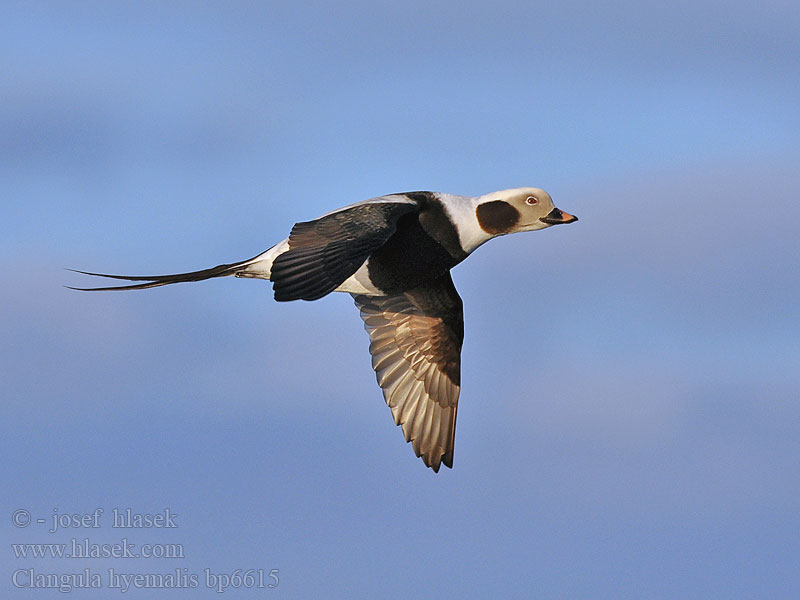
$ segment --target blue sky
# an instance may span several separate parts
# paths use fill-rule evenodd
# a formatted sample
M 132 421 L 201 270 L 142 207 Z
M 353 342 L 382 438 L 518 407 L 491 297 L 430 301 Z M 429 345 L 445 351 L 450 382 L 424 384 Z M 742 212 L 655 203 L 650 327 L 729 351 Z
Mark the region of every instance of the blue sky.
M 13 589 L 13 570 L 154 573 L 280 569 L 275 597 L 455 597 L 618 598 L 797 597 L 800 514 L 800 356 L 797 171 L 800 160 L 800 10 L 794 2 L 713 2 L 639 3 L 491 3 L 80 3 L 5 3 L 0 31 L 0 195 L 3 199 L 2 362 L 3 587 L 16 597 L 47 593 Z M 466 339 L 454 470 L 432 474 L 415 456 L 390 418 L 370 368 L 367 337 L 349 295 L 310 303 L 274 304 L 268 283 L 226 279 L 127 294 L 80 294 L 61 287 L 88 283 L 64 267 L 131 274 L 191 270 L 252 256 L 286 236 L 292 224 L 371 196 L 420 188 L 474 195 L 527 184 L 546 188 L 561 208 L 581 217 L 575 225 L 496 240 L 482 248 L 452 274 L 465 303 Z M 130 532 L 134 543 L 183 543 L 185 559 L 28 560 L 13 558 L 8 544 L 84 539 L 111 544 L 123 536 L 111 527 L 55 533 L 11 526 L 8 515 L 20 508 L 42 515 L 92 512 L 96 507 L 178 512 L 179 530 Z M 217 596 L 214 591 L 144 589 L 127 592 L 137 598 Z

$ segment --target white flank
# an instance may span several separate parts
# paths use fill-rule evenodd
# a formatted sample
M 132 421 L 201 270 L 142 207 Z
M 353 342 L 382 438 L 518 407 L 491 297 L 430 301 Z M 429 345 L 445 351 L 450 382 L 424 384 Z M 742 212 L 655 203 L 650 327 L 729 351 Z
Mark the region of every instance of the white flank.
M 277 256 L 289 250 L 289 239 L 286 238 L 263 253 L 255 257 L 240 271 L 236 273 L 236 277 L 270 279 L 272 266 Z

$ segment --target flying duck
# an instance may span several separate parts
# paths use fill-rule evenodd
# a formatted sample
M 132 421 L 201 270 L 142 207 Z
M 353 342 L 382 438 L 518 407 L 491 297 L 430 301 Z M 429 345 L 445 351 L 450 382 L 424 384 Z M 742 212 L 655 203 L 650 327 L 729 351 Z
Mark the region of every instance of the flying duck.
M 199 271 L 169 275 L 125 276 L 76 271 L 83 274 L 139 282 L 132 285 L 92 288 L 70 288 L 85 291 L 132 290 L 226 276 L 272 280 L 276 301 L 317 300 L 334 291 L 351 293 L 369 334 L 372 365 L 396 424 L 401 426 L 406 439 L 426 465 L 438 473 L 441 463 L 452 469 L 456 417 L 460 386 L 460 356 L 464 331 L 462 303 L 451 278 L 450 270 L 491 238 L 512 233 L 537 230 L 577 221 L 577 217 L 557 209 L 548 193 L 537 188 L 516 188 L 473 197 L 422 191 L 381 196 L 335 210 L 312 221 L 296 223 L 288 237 L 256 257 Z

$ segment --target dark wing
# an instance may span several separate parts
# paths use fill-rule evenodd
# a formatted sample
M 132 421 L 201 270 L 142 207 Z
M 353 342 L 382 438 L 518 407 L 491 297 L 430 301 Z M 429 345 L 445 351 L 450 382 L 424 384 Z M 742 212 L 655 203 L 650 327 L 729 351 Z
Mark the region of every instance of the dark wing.
M 274 283 L 275 299 L 279 301 L 318 299 L 333 291 L 347 279 L 356 272 L 373 251 L 383 245 L 396 230 L 398 220 L 404 215 L 419 211 L 419 204 L 409 199 L 395 202 L 389 201 L 363 203 L 325 216 L 313 221 L 297 223 L 293 228 L 289 237 L 289 250 L 276 257 L 271 269 L 271 279 Z
M 353 295 L 370 338 L 370 353 L 379 384 L 396 423 L 402 427 L 406 440 L 412 442 L 416 455 L 437 473 L 441 462 L 452 469 L 457 405 L 460 389 L 460 355 L 463 339 L 463 305 L 448 272 L 433 282 L 396 296 L 375 296 Z

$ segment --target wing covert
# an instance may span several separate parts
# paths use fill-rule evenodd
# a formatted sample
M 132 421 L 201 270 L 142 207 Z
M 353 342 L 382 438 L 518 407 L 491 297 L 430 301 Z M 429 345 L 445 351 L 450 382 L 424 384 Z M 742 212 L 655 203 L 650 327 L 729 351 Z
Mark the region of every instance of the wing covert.
M 404 215 L 419 210 L 419 204 L 405 200 L 396 202 L 366 202 L 329 214 L 313 221 L 297 223 L 292 229 L 289 239 L 289 250 L 278 256 L 272 265 L 271 276 L 276 301 L 286 301 L 298 299 L 313 300 L 323 297 L 334 290 L 349 277 L 355 273 L 373 251 L 383 245 L 396 230 L 398 220 Z

